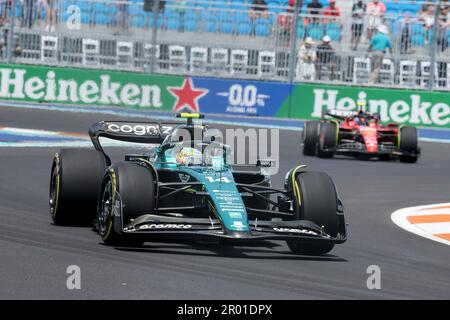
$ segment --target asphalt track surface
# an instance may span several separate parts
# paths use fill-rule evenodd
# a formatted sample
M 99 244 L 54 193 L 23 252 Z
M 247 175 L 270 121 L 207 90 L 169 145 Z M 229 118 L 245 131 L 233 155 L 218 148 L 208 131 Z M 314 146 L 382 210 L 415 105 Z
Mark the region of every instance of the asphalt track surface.
M 426 204 L 448 202 L 450 197 L 450 144 L 422 143 L 423 156 L 417 164 L 403 164 L 396 162 L 364 161 L 349 159 L 323 160 L 300 155 L 299 132 L 281 131 L 281 172 L 273 178 L 274 186 L 281 186 L 286 171 L 298 163 L 307 164 L 310 169 L 326 171 L 335 181 L 346 209 L 349 237 L 347 243 L 335 247 L 331 254 L 321 257 L 294 256 L 283 242 L 268 242 L 262 247 L 222 247 L 198 244 L 148 243 L 142 249 L 119 249 L 101 244 L 100 238 L 91 228 L 59 227 L 51 223 L 48 207 L 48 190 L 51 159 L 57 148 L 0 148 L 0 299 L 282 299 L 341 299 L 346 298 L 391 299 L 450 298 L 450 260 L 449 247 L 404 231 L 391 222 L 390 213 L 401 208 Z M 0 126 L 64 131 L 85 133 L 92 123 L 105 119 L 104 115 L 74 114 L 57 111 L 31 110 L 0 107 Z M 66 267 L 77 264 L 81 269 L 81 290 L 67 290 L 66 285 Z M 376 264 L 381 268 L 381 290 L 367 290 L 367 267 Z

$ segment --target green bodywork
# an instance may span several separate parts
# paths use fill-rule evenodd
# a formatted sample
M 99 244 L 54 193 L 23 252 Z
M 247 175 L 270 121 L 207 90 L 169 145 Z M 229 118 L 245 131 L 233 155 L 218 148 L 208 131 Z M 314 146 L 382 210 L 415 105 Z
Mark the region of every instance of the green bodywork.
M 198 165 L 185 165 L 177 164 L 176 155 L 179 149 L 175 146 L 163 151 L 163 147 L 157 147 L 151 152 L 153 156 L 150 161 L 151 161 L 156 170 L 169 170 L 184 176 L 184 180 L 188 182 L 199 182 L 203 184 L 203 192 L 208 192 L 208 197 L 207 201 L 213 211 L 221 221 L 224 228 L 229 231 L 236 232 L 247 232 L 250 230 L 248 222 L 246 209 L 233 177 L 232 166 L 226 163 L 226 151 L 224 150 L 223 156 L 216 160 L 214 165 L 196 164 Z

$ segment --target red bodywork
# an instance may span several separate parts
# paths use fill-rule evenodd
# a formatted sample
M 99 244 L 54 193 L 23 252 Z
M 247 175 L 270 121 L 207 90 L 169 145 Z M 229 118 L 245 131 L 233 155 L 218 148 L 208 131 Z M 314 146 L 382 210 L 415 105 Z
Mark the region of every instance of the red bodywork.
M 395 124 L 383 125 L 373 120 L 365 125 L 358 124 L 353 117 L 349 117 L 341 121 L 339 127 L 339 142 L 342 142 L 343 139 L 348 140 L 362 139 L 366 147 L 366 152 L 375 154 L 379 152 L 379 145 L 382 143 L 390 143 L 395 145 L 397 143 L 398 131 L 398 125 Z

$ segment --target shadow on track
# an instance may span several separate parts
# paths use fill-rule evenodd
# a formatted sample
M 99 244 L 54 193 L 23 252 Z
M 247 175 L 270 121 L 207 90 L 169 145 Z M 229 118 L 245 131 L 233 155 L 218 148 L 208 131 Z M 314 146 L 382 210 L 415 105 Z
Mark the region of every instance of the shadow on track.
M 329 254 L 321 256 L 303 256 L 295 255 L 289 252 L 277 251 L 264 248 L 271 248 L 280 246 L 271 242 L 257 247 L 241 247 L 228 245 L 194 244 L 196 243 L 177 242 L 178 245 L 171 245 L 167 243 L 155 245 L 145 245 L 142 247 L 117 247 L 114 249 L 127 252 L 153 253 L 192 256 L 236 258 L 236 259 L 277 260 L 308 261 L 321 261 L 344 262 L 348 262 L 347 260 L 340 257 Z M 179 245 L 188 245 L 183 247 Z

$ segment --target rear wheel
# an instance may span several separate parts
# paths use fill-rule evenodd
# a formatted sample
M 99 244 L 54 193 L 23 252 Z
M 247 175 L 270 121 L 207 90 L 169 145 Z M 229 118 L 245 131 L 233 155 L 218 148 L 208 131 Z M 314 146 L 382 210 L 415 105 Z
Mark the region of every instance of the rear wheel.
M 318 121 L 307 121 L 309 122 L 305 122 L 305 124 L 303 132 L 303 154 L 307 156 L 315 156 L 317 151 L 317 146 L 319 134 L 319 130 L 320 122 Z
M 296 178 L 296 183 L 298 184 L 300 195 L 300 200 L 295 200 L 296 210 L 296 220 L 307 220 L 313 222 L 323 229 L 323 231 L 333 237 L 337 237 L 338 229 L 337 208 L 338 204 L 336 188 L 332 180 L 326 173 L 310 171 L 298 174 Z M 334 248 L 334 243 L 317 243 L 309 244 L 293 240 L 286 242 L 293 253 L 305 255 L 321 255 L 329 252 Z
M 416 127 L 405 126 L 400 129 L 399 136 L 400 141 L 399 142 L 399 146 L 400 150 L 409 153 L 408 155 L 400 155 L 400 161 L 402 162 L 409 163 L 413 163 L 417 162 L 418 158 L 418 136 Z
M 319 140 L 318 153 L 319 158 L 333 158 L 337 144 L 337 124 L 330 122 L 324 122 L 326 123 L 321 123 L 320 128 Z
M 99 233 L 105 243 L 110 245 L 119 246 L 140 246 L 144 241 L 141 237 L 134 235 L 122 234 L 120 225 L 120 233 L 115 227 L 116 221 L 114 211 L 117 205 L 119 198 L 122 203 L 122 217 L 124 226 L 130 222 L 130 219 L 134 219 L 144 214 L 152 213 L 154 206 L 155 187 L 152 173 L 149 169 L 133 163 L 119 163 L 111 167 L 105 175 L 102 186 L 102 192 L 98 205 L 97 224 Z
M 50 211 L 53 222 L 57 225 L 64 225 L 83 224 L 92 221 L 95 217 L 96 206 L 100 191 L 102 179 L 106 165 L 106 161 L 104 156 L 100 151 L 85 149 L 61 149 L 54 157 L 52 165 L 50 184 L 49 197 Z

